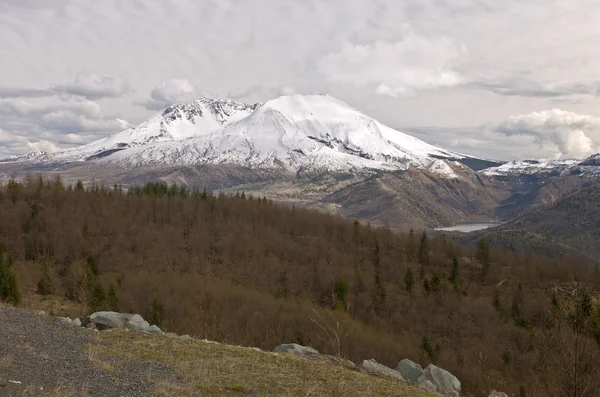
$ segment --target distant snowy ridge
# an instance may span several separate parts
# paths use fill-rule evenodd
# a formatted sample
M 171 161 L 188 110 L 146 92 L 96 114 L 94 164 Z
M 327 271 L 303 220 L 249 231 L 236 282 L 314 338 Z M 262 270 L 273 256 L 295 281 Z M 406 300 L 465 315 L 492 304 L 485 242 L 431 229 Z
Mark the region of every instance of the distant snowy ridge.
M 421 168 L 446 177 L 457 177 L 449 163 L 466 157 L 431 145 L 414 137 L 392 129 L 367 116 L 346 104 L 328 95 L 295 95 L 279 97 L 262 104 L 249 105 L 224 99 L 201 98 L 195 101 L 171 106 L 140 125 L 84 146 L 27 160 L 55 163 L 91 162 L 116 165 L 129 168 L 144 166 L 186 166 L 205 163 L 218 164 L 236 164 L 253 168 L 282 168 L 290 170 L 339 171 L 372 169 L 379 170 L 402 170 L 410 168 Z
M 542 173 L 549 173 L 559 175 L 566 175 L 570 174 L 577 175 L 585 175 L 600 176 L 600 154 L 595 154 L 583 160 L 572 159 L 556 160 L 541 162 L 529 160 L 521 160 L 511 161 L 500 166 L 486 169 L 481 172 L 489 176 L 504 176 L 524 174 L 528 175 Z

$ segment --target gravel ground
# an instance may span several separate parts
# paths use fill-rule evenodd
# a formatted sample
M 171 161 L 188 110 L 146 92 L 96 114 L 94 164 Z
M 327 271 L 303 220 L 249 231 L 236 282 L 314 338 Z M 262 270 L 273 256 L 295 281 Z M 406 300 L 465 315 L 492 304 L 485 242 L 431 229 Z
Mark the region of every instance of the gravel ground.
M 123 361 L 103 356 L 96 345 L 97 332 L 71 326 L 58 318 L 9 307 L 0 307 L 0 396 L 59 396 L 63 397 L 76 396 L 120 396 L 127 397 L 150 396 L 149 387 L 153 381 L 173 379 L 176 375 L 167 368 L 155 363 L 130 361 Z

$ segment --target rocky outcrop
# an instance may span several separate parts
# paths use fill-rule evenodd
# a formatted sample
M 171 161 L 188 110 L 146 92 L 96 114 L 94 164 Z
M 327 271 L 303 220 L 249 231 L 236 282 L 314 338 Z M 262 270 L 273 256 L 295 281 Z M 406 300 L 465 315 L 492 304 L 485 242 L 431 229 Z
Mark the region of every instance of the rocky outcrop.
M 319 353 L 318 351 L 310 347 L 303 346 L 293 343 L 291 344 L 284 344 L 277 346 L 274 350 L 274 352 L 281 353 L 290 353 L 302 356 L 318 355 Z
M 82 327 L 87 329 L 100 331 L 117 330 L 123 330 L 135 332 L 140 332 L 154 334 L 163 334 L 163 331 L 157 325 L 151 325 L 138 314 L 134 314 L 111 312 L 96 312 L 86 317 L 81 320 L 77 318 L 73 319 L 62 317 L 59 319 L 77 327 Z
M 447 397 L 460 397 L 461 383 L 456 377 L 449 372 L 438 367 L 430 363 L 423 372 L 423 374 L 417 379 L 417 383 L 427 388 L 431 389 L 431 384 L 435 388 L 435 392 Z
M 369 360 L 364 360 L 359 364 L 359 368 L 367 373 L 386 377 L 404 382 L 405 380 L 399 372 L 392 369 L 379 363 L 376 360 L 373 359 Z
M 401 374 L 404 379 L 412 383 L 415 383 L 423 373 L 422 367 L 418 364 L 408 359 L 404 359 L 399 362 L 395 368 L 395 370 Z

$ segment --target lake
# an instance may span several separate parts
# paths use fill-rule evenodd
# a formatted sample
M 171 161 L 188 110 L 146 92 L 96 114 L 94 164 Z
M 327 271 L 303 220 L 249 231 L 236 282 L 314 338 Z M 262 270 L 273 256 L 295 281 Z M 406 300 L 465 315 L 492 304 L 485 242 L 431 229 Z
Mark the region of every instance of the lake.
M 437 228 L 433 230 L 442 231 L 446 231 L 450 232 L 454 231 L 467 233 L 492 227 L 499 226 L 501 223 L 493 223 L 487 222 L 489 223 L 465 223 L 450 227 Z

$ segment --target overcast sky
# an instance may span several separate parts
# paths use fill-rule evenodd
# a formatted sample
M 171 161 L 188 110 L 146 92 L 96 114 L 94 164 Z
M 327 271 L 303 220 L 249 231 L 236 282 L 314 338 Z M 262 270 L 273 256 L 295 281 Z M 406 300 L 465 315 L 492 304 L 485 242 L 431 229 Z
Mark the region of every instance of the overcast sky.
M 55 150 L 92 141 L 138 123 L 168 104 L 208 94 L 252 103 L 291 93 L 328 93 L 388 125 L 438 145 L 461 152 L 496 159 L 582 157 L 600 150 L 600 0 L 101 0 L 0 0 L 0 157 L 38 150 Z

